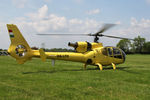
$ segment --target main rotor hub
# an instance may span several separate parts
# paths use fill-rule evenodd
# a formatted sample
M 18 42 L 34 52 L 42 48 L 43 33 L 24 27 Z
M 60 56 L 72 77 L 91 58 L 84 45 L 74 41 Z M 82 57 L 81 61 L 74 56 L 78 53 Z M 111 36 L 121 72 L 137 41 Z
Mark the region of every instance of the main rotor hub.
M 99 38 L 100 37 L 96 36 L 95 35 L 94 42 L 98 43 Z

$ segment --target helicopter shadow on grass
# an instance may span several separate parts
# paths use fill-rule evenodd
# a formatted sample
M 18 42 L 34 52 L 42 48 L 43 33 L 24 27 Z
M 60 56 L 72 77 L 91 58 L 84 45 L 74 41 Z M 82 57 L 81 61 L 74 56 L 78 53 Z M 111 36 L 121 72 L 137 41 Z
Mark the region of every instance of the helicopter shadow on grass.
M 128 69 L 132 67 L 118 67 L 117 70 L 120 70 L 128 73 L 135 74 L 141 74 L 141 73 Z M 127 70 L 126 71 L 126 69 L 127 69 Z
M 83 69 L 79 69 L 67 70 L 68 69 L 64 70 L 66 69 L 60 70 L 55 70 L 57 69 L 53 70 L 47 70 L 49 71 L 45 70 L 47 71 L 43 70 L 39 71 L 41 70 L 33 72 L 22 72 L 22 74 L 32 74 L 45 73 L 49 73 L 49 74 L 61 72 L 74 71 L 83 71 Z
M 89 69 L 85 69 L 87 70 L 81 69 L 62 69 L 60 70 L 56 69 L 45 71 L 46 70 L 32 72 L 22 72 L 22 74 L 31 74 L 44 73 L 50 73 L 48 74 L 54 73 L 63 72 L 76 71 L 80 71 L 93 70 L 98 70 L 95 68 L 91 68 Z
M 56 69 L 50 70 L 46 71 L 48 70 L 40 70 L 42 71 L 38 70 L 40 71 L 26 72 L 22 72 L 22 74 L 32 74 L 45 73 L 54 74 L 52 73 L 64 72 L 75 71 L 79 72 L 78 71 L 86 71 L 95 70 L 99 71 L 99 68 L 95 67 L 97 68 L 88 68 L 85 70 L 83 68 L 81 69 L 64 69 L 60 70 Z M 139 74 L 139 73 L 129 70 L 125 70 L 131 67 L 117 67 L 116 71 L 117 70 L 119 70 L 123 71 L 134 74 Z M 113 70 L 113 68 L 111 67 L 104 67 L 103 70 Z

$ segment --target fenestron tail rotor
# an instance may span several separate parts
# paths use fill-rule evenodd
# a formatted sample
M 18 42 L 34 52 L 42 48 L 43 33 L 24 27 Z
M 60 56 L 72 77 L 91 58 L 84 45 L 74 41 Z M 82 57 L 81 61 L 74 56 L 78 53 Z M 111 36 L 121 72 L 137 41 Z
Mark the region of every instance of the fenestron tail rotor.
M 100 36 L 101 37 L 106 37 L 113 38 L 122 39 L 135 40 L 133 39 L 127 38 L 115 36 L 107 35 L 103 35 L 102 33 L 108 30 L 116 25 L 117 24 L 104 24 L 101 29 L 97 32 L 92 34 L 93 33 L 85 34 L 36 34 L 39 35 L 47 36 L 45 35 L 58 36 L 94 36 L 94 42 L 98 42 Z

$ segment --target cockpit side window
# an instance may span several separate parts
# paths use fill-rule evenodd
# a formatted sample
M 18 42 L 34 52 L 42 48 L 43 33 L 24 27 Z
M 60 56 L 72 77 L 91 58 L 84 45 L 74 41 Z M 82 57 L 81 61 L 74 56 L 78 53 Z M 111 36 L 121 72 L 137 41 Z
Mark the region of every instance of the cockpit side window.
M 112 49 L 110 48 L 108 48 L 108 55 L 112 57 L 113 55 L 112 56 L 113 52 L 112 54 Z
M 121 55 L 121 53 L 119 49 L 117 48 L 113 48 L 113 54 L 116 55 Z
M 102 54 L 108 56 L 107 52 L 107 48 L 103 48 L 102 50 Z
M 113 52 L 114 58 L 117 58 L 122 59 L 121 51 L 117 48 L 113 48 Z

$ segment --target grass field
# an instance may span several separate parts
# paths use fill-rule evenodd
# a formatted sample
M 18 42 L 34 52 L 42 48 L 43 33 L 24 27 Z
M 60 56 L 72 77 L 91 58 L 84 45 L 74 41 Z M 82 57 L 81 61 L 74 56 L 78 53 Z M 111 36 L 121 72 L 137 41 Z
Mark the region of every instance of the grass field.
M 111 70 L 112 66 L 105 67 L 103 71 L 100 71 L 93 66 L 87 66 L 87 70 L 83 70 L 83 64 L 79 63 L 63 61 L 56 61 L 55 67 L 52 67 L 49 59 L 44 63 L 39 59 L 34 59 L 22 65 L 18 65 L 14 59 L 10 57 L 4 56 L 0 56 L 0 100 L 150 100 L 150 55 L 128 55 L 125 63 L 117 66 L 117 70 Z

